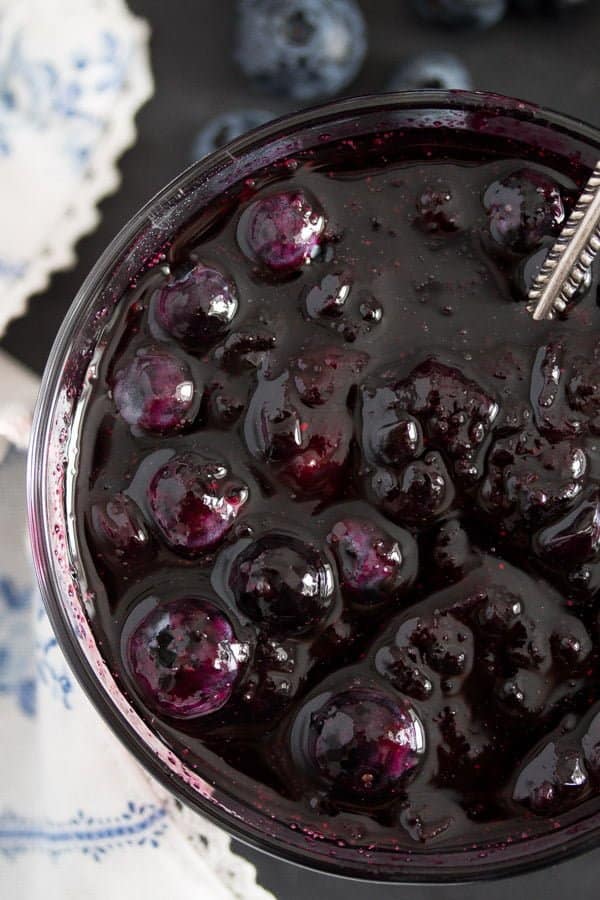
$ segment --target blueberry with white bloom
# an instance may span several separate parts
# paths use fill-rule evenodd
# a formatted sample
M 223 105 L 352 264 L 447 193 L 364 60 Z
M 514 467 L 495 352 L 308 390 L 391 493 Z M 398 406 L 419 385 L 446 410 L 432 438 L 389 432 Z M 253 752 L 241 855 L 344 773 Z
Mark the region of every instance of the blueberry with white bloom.
M 274 114 L 268 111 L 260 109 L 247 109 L 245 110 L 233 110 L 219 114 L 207 121 L 197 135 L 192 146 L 192 160 L 199 160 L 221 148 L 238 137 L 269 121 L 274 118 Z
M 330 96 L 344 89 L 355 77 L 363 62 L 367 47 L 365 22 L 358 4 L 353 0 L 239 0 L 235 58 L 243 73 L 258 87 L 270 93 L 305 101 L 318 97 Z
M 428 21 L 450 27 L 465 27 L 488 28 L 498 23 L 506 14 L 508 6 L 508 0 L 413 0 L 413 5 L 418 14 Z
M 458 57 L 453 54 L 441 51 L 434 51 L 408 57 L 398 66 L 389 83 L 389 90 L 394 91 L 429 89 L 452 90 L 470 90 L 473 86 L 471 77 L 467 68 Z

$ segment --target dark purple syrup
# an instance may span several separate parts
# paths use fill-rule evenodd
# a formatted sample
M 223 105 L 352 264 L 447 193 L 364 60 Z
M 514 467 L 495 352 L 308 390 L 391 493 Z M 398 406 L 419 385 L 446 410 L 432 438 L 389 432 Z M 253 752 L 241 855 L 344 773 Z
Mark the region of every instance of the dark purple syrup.
M 142 274 L 118 305 L 85 414 L 77 490 L 77 517 L 83 564 L 97 604 L 94 626 L 120 684 L 150 724 L 186 763 L 223 789 L 321 836 L 381 847 L 454 846 L 543 832 L 600 793 L 600 684 L 597 596 L 600 588 L 600 346 L 595 281 L 555 323 L 534 323 L 526 309 L 526 292 L 540 260 L 563 223 L 587 174 L 579 165 L 515 143 L 422 130 L 330 144 L 261 170 L 229 191 L 172 238 L 163 263 Z

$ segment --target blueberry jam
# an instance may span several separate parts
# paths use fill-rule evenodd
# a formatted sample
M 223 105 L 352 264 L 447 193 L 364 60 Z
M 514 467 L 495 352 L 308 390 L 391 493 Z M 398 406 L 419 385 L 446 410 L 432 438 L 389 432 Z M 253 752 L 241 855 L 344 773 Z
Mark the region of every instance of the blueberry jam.
M 168 239 L 162 254 L 134 278 L 105 328 L 82 411 L 75 499 L 76 540 L 94 608 L 93 628 L 120 686 L 152 729 L 193 772 L 288 824 L 334 842 L 414 851 L 421 847 L 457 848 L 544 834 L 596 808 L 600 792 L 600 321 L 595 280 L 587 282 L 558 321 L 534 324 L 526 308 L 526 289 L 590 173 L 576 160 L 505 138 L 424 127 L 328 142 L 266 166 L 221 194 Z

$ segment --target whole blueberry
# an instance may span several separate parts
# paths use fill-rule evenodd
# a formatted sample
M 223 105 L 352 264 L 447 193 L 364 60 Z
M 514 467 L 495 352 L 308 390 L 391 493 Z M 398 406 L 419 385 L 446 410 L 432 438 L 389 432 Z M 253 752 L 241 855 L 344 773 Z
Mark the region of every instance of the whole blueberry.
M 440 51 L 434 51 L 408 57 L 398 66 L 388 85 L 389 91 L 418 90 L 424 89 L 445 90 L 470 90 L 473 86 L 470 74 L 467 68 L 458 57 L 451 53 Z
M 337 798 L 357 802 L 391 796 L 414 772 L 425 750 L 424 729 L 414 710 L 403 700 L 373 688 L 351 687 L 337 694 L 326 693 L 309 704 L 310 708 L 301 711 L 295 731 L 302 746 L 302 753 L 317 777 L 330 787 Z
M 256 200 L 242 213 L 238 225 L 238 241 L 245 254 L 275 272 L 289 272 L 299 268 L 314 256 L 320 243 L 325 225 L 325 219 L 317 203 L 308 197 L 305 192 L 297 190 L 270 194 Z
M 416 12 L 427 21 L 449 27 L 464 27 L 487 28 L 497 24 L 506 14 L 508 6 L 508 0 L 412 0 Z
M 153 306 L 154 314 L 161 327 L 184 345 L 193 349 L 198 348 L 224 335 L 236 314 L 238 307 L 237 291 L 231 279 L 217 269 L 199 263 L 180 276 L 171 276 L 153 297 Z
M 183 719 L 206 715 L 220 709 L 229 700 L 243 664 L 248 655 L 248 647 L 237 640 L 230 622 L 210 601 L 185 598 L 158 605 L 135 627 L 127 642 L 126 653 L 130 671 L 141 694 L 149 705 L 160 713 Z
M 115 404 L 120 415 L 130 425 L 150 432 L 161 433 L 176 432 L 185 427 L 192 419 L 197 405 L 197 389 L 190 370 L 185 362 L 162 347 L 155 346 L 141 348 L 130 362 L 117 370 L 113 382 L 113 395 Z
M 367 605 L 376 604 L 390 597 L 398 597 L 408 589 L 414 579 L 417 567 L 417 545 L 408 532 L 398 528 L 393 536 L 365 518 L 347 518 L 336 522 L 326 538 L 336 558 L 342 588 L 360 603 Z
M 243 73 L 259 87 L 270 93 L 305 100 L 332 95 L 344 89 L 356 75 L 364 59 L 367 45 L 365 23 L 360 9 L 355 0 L 240 0 L 237 24 L 237 35 L 235 57 Z
M 490 234 L 496 243 L 516 253 L 527 253 L 539 247 L 544 238 L 555 235 L 566 218 L 565 207 L 559 186 L 541 172 L 528 168 L 513 172 L 501 180 L 493 182 L 487 189 L 483 197 L 483 204 L 488 214 Z
M 233 525 L 249 495 L 247 486 L 238 479 L 231 477 L 227 467 L 223 463 L 208 459 L 195 453 L 189 452 L 175 456 L 157 471 L 150 483 L 148 490 L 148 500 L 153 518 L 165 541 L 174 550 L 187 555 L 193 556 L 212 548 L 220 542 Z
M 242 109 L 220 113 L 207 121 L 198 133 L 193 142 L 191 156 L 192 160 L 199 160 L 221 148 L 237 138 L 273 119 L 273 113 L 260 109 Z
M 91 526 L 94 537 L 103 556 L 121 567 L 139 563 L 147 558 L 152 546 L 151 538 L 141 512 L 135 502 L 125 494 L 118 493 L 93 504 L 90 511 Z
M 233 564 L 229 580 L 238 605 L 250 618 L 268 627 L 275 634 L 302 633 L 313 627 L 326 615 L 332 604 L 334 588 L 334 577 L 331 567 L 316 549 L 300 540 L 285 534 L 271 533 L 265 535 L 243 550 Z

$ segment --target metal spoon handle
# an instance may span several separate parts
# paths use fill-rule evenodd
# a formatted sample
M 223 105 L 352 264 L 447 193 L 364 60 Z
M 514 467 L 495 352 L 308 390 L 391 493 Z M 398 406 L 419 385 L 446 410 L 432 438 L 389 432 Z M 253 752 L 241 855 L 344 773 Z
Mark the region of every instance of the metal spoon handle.
M 529 303 L 528 308 L 533 314 L 533 319 L 537 321 L 553 317 L 556 312 L 562 312 L 583 281 L 600 249 L 600 160 L 596 166 L 564 228 L 549 253 L 533 283 L 528 295 Z

